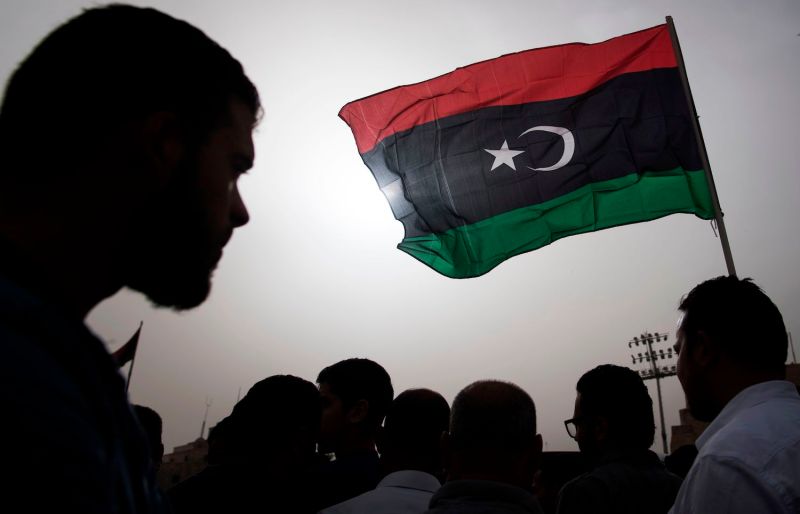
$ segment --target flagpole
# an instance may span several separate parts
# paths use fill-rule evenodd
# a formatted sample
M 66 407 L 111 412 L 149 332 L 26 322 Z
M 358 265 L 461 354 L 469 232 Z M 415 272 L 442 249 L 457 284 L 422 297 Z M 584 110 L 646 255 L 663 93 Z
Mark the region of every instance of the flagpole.
M 128 392 L 131 380 L 132 372 L 135 362 L 136 355 L 138 350 L 138 341 L 134 352 L 129 369 L 125 389 L 126 393 Z M 141 329 L 143 325 L 143 321 L 140 321 L 140 325 L 136 333 L 140 335 Z
M 690 111 L 692 124 L 697 142 L 701 161 L 705 174 L 710 192 L 717 226 L 719 230 L 719 235 L 728 272 L 730 276 L 736 276 L 734 264 L 717 192 L 714 181 L 697 113 L 689 84 L 682 53 L 672 17 L 666 15 L 666 19 L 670 34 L 681 80 Z

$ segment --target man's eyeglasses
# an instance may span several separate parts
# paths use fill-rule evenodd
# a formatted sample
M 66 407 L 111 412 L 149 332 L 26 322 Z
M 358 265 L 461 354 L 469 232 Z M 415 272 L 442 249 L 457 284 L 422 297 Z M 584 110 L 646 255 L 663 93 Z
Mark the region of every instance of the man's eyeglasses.
M 577 426 L 582 420 L 584 418 L 579 416 L 565 421 L 564 422 L 567 432 L 570 437 L 574 439 L 576 438 L 577 430 Z

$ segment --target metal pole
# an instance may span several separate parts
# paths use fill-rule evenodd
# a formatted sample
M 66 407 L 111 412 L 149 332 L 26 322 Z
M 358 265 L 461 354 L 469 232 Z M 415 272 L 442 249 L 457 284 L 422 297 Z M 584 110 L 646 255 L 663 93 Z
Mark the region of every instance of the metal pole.
M 125 388 L 126 393 L 128 393 L 129 387 L 131 382 L 132 372 L 135 363 L 135 359 L 137 354 L 138 348 L 138 341 L 143 324 L 143 321 L 140 321 L 140 325 L 135 336 L 137 338 L 137 342 L 134 351 L 133 356 L 131 359 L 131 363 L 129 368 L 128 375 Z
M 656 380 L 657 388 L 659 409 L 662 440 L 663 449 L 665 456 L 668 452 L 667 449 L 667 438 L 666 434 L 661 390 L 660 381 L 661 376 L 658 368 L 656 364 L 656 356 L 652 349 L 652 335 L 646 332 L 645 336 L 651 361 L 651 366 Z
M 128 375 L 125 388 L 126 393 L 128 393 L 129 388 L 131 380 L 132 372 L 134 366 L 136 354 L 134 352 L 134 356 L 132 358 L 128 373 Z
M 209 408 L 212 402 L 211 401 L 210 402 L 208 396 L 206 399 L 206 407 L 203 421 L 201 427 L 200 439 L 204 437 L 205 430 Z
M 692 124 L 698 145 L 698 149 L 710 192 L 715 215 L 715 219 L 718 229 L 728 272 L 732 276 L 736 276 L 735 268 L 717 192 L 714 181 L 697 113 L 690 88 L 684 61 L 672 17 L 667 15 L 666 19 L 669 30 L 681 80 L 687 100 L 690 111 Z

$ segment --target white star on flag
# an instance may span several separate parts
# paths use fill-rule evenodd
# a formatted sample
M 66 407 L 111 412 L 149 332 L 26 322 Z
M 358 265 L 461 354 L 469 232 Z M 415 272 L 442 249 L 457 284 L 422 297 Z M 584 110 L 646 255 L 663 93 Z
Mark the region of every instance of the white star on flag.
M 495 157 L 491 170 L 492 171 L 504 164 L 512 168 L 512 170 L 517 171 L 513 159 L 513 158 L 525 151 L 510 150 L 505 139 L 500 149 L 497 150 L 483 149 Z

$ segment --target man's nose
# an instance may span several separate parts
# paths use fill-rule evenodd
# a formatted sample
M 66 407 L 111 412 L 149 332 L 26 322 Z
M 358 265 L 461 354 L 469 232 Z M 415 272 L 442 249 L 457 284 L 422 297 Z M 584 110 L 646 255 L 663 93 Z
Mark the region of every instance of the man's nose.
M 247 208 L 239 192 L 238 187 L 234 186 L 232 193 L 233 196 L 231 206 L 231 220 L 234 227 L 239 227 L 248 223 L 250 218 Z

